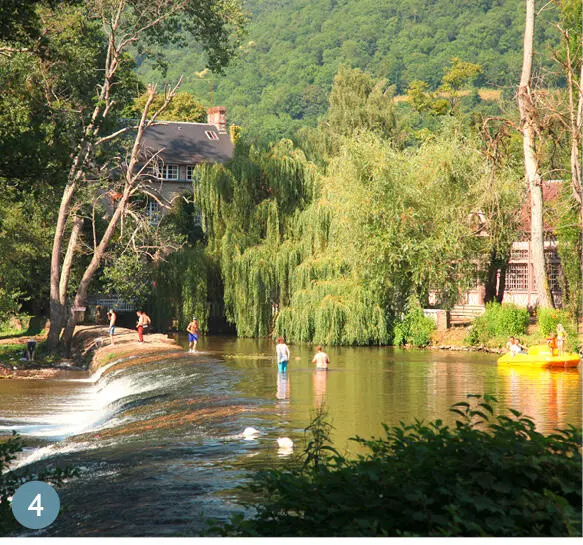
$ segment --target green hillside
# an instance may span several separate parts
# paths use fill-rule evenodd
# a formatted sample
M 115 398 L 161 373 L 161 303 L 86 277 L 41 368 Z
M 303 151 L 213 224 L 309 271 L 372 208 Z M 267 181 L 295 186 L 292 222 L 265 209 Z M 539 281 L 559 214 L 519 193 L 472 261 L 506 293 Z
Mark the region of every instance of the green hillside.
M 250 15 L 248 33 L 239 58 L 220 76 L 212 75 L 213 103 L 227 106 L 230 121 L 275 137 L 287 133 L 298 125 L 314 124 L 318 116 L 325 112 L 332 80 L 341 64 L 358 67 L 395 85 L 397 94 L 404 93 L 411 81 L 419 79 L 427 82 L 434 88 L 440 84 L 444 67 L 455 57 L 481 65 L 484 73 L 474 82 L 477 87 L 503 87 L 517 82 L 521 65 L 522 36 L 524 20 L 524 3 L 513 0 L 247 0 L 246 7 Z M 204 68 L 204 59 L 198 50 L 186 55 L 169 50 L 167 80 L 174 80 L 184 74 L 183 90 L 194 92 L 203 102 L 208 103 L 210 83 L 195 74 Z M 551 5 L 537 20 L 537 41 L 541 58 L 548 57 L 547 49 L 558 41 L 558 34 L 551 23 L 556 13 Z M 161 78 L 145 63 L 140 66 L 140 73 L 145 79 L 156 80 Z

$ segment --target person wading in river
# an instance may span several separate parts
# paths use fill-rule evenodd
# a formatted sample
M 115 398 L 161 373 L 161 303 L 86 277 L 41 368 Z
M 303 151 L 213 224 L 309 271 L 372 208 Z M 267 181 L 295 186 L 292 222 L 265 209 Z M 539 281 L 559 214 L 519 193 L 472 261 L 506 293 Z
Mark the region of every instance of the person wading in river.
M 328 364 L 330 363 L 330 359 L 326 353 L 322 351 L 322 347 L 319 345 L 316 350 L 317 351 L 312 361 L 312 363 L 316 364 L 316 370 L 321 369 L 325 370 L 328 369 Z
M 277 338 L 276 353 L 278 365 L 278 372 L 282 373 L 287 371 L 287 367 L 290 357 L 290 352 L 288 346 L 284 342 L 281 336 Z
M 192 321 L 187 325 L 186 331 L 188 332 L 189 348 L 188 352 L 192 353 L 196 352 L 196 349 L 199 337 L 199 324 L 197 318 L 193 317 Z

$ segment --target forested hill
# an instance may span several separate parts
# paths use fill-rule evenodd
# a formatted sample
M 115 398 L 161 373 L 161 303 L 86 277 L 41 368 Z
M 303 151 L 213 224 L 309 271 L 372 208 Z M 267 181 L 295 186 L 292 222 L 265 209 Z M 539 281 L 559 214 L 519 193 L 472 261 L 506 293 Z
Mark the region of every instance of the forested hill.
M 397 93 L 403 93 L 414 79 L 424 80 L 434 87 L 440 83 L 444 67 L 455 57 L 482 65 L 483 73 L 475 84 L 479 86 L 501 86 L 517 83 L 520 71 L 525 2 L 514 0 L 246 0 L 246 6 L 251 17 L 240 59 L 227 69 L 225 76 L 213 78 L 213 103 L 227 105 L 229 120 L 272 134 L 284 134 L 297 125 L 311 123 L 325 111 L 332 80 L 341 64 L 363 69 L 396 85 Z M 195 92 L 203 102 L 209 103 L 209 81 L 202 81 L 195 73 L 203 68 L 203 59 L 194 49 L 191 55 L 170 53 L 168 79 L 176 79 L 181 74 L 185 75 L 183 89 Z M 547 46 L 557 43 L 558 35 L 551 22 L 556 13 L 552 5 L 537 19 L 537 49 L 547 57 Z M 148 79 L 157 79 L 143 64 L 139 71 Z

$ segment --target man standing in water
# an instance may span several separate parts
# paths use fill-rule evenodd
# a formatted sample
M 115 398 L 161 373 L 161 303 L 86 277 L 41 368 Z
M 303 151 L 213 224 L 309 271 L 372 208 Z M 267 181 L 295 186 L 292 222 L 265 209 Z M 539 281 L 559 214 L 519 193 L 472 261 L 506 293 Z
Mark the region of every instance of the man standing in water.
M 108 313 L 107 315 L 109 319 L 109 329 L 110 341 L 111 345 L 114 345 L 114 335 L 116 319 L 116 314 L 113 308 Z
M 328 369 L 328 365 L 330 362 L 328 355 L 322 351 L 322 348 L 319 344 L 316 349 L 317 351 L 312 361 L 312 363 L 316 364 L 316 369 L 321 369 L 325 370 Z
M 197 344 L 199 337 L 199 326 L 197 318 L 193 317 L 192 321 L 187 325 L 186 331 L 188 332 L 189 348 L 188 353 L 195 353 Z
M 290 357 L 290 352 L 288 346 L 284 342 L 281 336 L 277 338 L 276 353 L 278 365 L 278 372 L 282 373 L 287 371 L 287 367 Z

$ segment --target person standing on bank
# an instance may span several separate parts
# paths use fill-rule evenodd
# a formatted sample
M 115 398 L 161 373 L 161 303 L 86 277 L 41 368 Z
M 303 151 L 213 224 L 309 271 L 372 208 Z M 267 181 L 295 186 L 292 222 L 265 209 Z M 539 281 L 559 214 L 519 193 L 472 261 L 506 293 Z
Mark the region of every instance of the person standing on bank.
M 136 313 L 138 317 L 137 327 L 138 337 L 138 341 L 141 345 L 144 342 L 143 339 L 144 330 L 145 318 L 144 319 L 145 313 L 141 310 L 140 310 L 136 312 Z
M 287 367 L 290 357 L 290 352 L 288 346 L 284 342 L 281 336 L 277 338 L 276 353 L 278 365 L 278 372 L 282 373 L 287 371 Z
M 26 355 L 26 359 L 29 361 L 34 361 L 35 351 L 37 343 L 35 339 L 29 339 L 27 342 Z
M 107 315 L 109 320 L 109 329 L 110 341 L 111 345 L 114 345 L 114 336 L 116 320 L 117 317 L 114 309 L 111 309 L 108 313 Z
M 188 332 L 189 348 L 188 353 L 195 353 L 199 337 L 199 324 L 197 318 L 193 317 L 192 321 L 187 325 L 186 331 Z
M 318 345 L 316 350 L 317 351 L 312 361 L 312 363 L 316 364 L 316 369 L 321 369 L 325 370 L 328 369 L 328 365 L 330 362 L 328 355 L 322 350 L 322 346 Z
M 145 335 L 149 334 L 151 332 L 150 329 L 151 323 L 151 319 L 142 309 L 143 325 L 143 331 Z

